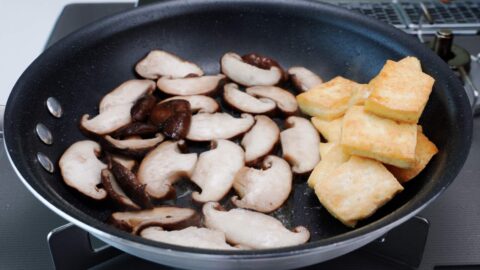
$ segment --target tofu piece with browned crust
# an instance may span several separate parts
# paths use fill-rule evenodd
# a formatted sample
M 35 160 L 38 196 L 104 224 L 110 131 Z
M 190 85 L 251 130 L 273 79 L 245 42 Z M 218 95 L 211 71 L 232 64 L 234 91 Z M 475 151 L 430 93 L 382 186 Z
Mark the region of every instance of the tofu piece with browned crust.
M 340 165 L 327 176 L 315 184 L 315 192 L 322 205 L 336 218 L 349 227 L 354 227 L 359 220 L 369 217 L 379 208 L 389 201 L 399 192 L 403 190 L 402 186 L 388 170 L 379 162 L 371 159 L 353 156 L 348 161 Z
M 331 172 L 336 168 L 345 162 L 349 159 L 349 155 L 344 152 L 342 147 L 337 143 L 331 143 L 334 145 L 324 145 L 329 148 L 325 150 L 327 151 L 319 150 L 325 153 L 321 158 L 320 162 L 316 165 L 309 177 L 307 183 L 309 187 L 314 188 L 315 184 L 323 180 Z
M 314 126 L 320 133 L 328 142 L 340 142 L 341 136 L 343 117 L 328 121 L 317 117 L 313 117 L 312 116 L 311 121 Z
M 331 120 L 342 116 L 351 104 L 351 99 L 359 84 L 355 82 L 339 76 L 337 76 L 331 80 L 322 84 L 317 85 L 308 91 L 297 95 L 297 102 L 302 112 L 311 116 L 316 116 L 322 119 Z
M 438 153 L 438 150 L 434 143 L 429 140 L 421 131 L 418 131 L 417 136 L 417 143 L 415 153 L 415 163 L 412 168 L 408 169 L 404 169 L 389 165 L 387 165 L 387 169 L 402 183 L 406 183 L 418 175 L 426 166 L 430 161 L 434 155 Z
M 365 109 L 377 115 L 399 121 L 417 124 L 422 113 L 429 98 L 435 80 L 430 76 L 422 72 L 419 60 L 413 57 L 407 57 L 398 62 L 388 60 L 378 75 L 369 82 L 369 87 L 372 91 L 365 103 Z
M 370 158 L 402 168 L 411 168 L 415 162 L 415 152 L 417 137 L 417 126 L 412 124 L 397 122 L 390 119 L 380 117 L 374 114 L 365 111 L 363 106 L 352 106 L 346 113 L 343 120 L 341 143 L 347 153 Z

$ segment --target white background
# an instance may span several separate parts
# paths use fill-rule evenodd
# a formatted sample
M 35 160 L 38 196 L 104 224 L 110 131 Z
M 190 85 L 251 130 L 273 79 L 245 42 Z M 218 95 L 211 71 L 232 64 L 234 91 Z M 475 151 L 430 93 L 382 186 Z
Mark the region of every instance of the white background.
M 70 3 L 88 3 L 97 2 L 101 3 L 110 2 L 128 2 L 132 3 L 137 2 L 134 0 L 0 0 L 0 105 L 6 104 L 8 96 L 16 81 L 21 74 L 36 57 L 42 52 L 51 31 L 64 6 Z

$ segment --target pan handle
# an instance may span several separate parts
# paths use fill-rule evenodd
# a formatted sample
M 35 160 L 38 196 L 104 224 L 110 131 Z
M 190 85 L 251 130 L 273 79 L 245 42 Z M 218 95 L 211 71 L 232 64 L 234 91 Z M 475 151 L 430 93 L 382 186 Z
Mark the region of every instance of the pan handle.
M 4 138 L 3 134 L 4 132 L 4 117 L 5 105 L 0 105 L 0 139 L 3 139 Z
M 478 102 L 479 93 L 476 87 L 473 83 L 469 75 L 463 66 L 459 66 L 458 69 L 459 72 L 463 82 L 464 82 L 464 87 L 471 102 L 472 112 L 475 115 L 480 112 L 480 105 L 476 103 Z

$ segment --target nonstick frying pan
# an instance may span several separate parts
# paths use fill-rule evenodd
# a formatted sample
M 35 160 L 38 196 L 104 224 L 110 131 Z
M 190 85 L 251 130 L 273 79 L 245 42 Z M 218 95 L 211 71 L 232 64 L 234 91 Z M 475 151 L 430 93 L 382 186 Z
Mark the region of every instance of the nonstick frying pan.
M 264 269 L 268 268 L 283 269 L 309 265 L 336 257 L 367 244 L 408 219 L 425 207 L 451 183 L 463 165 L 470 147 L 472 128 L 471 110 L 462 86 L 444 62 L 415 39 L 391 27 L 357 14 L 315 1 L 224 1 L 168 1 L 135 9 L 96 22 L 68 36 L 47 50 L 32 63 L 17 82 L 8 100 L 5 113 L 4 136 L 8 155 L 21 180 L 36 197 L 56 213 L 115 247 L 137 256 L 160 263 L 179 267 L 202 269 L 248 268 Z M 85 138 L 78 128 L 79 118 L 85 113 L 95 115 L 100 98 L 122 82 L 136 77 L 133 68 L 134 64 L 151 50 L 157 48 L 172 52 L 198 64 L 208 73 L 219 73 L 218 59 L 226 52 L 233 51 L 241 54 L 255 52 L 273 57 L 285 67 L 296 65 L 306 66 L 327 79 L 340 75 L 361 82 L 368 82 L 381 68 L 387 59 L 397 60 L 411 54 L 421 59 L 424 71 L 436 79 L 434 89 L 420 122 L 425 132 L 440 150 L 427 167 L 415 180 L 407 184 L 404 191 L 355 229 L 348 229 L 329 215 L 303 181 L 296 179 L 295 189 L 283 210 L 277 214 L 287 226 L 303 225 L 309 228 L 312 237 L 308 244 L 285 248 L 254 251 L 215 251 L 181 247 L 149 241 L 117 229 L 105 223 L 110 213 L 108 202 L 96 202 L 84 197 L 63 183 L 56 163 L 66 148 L 74 142 Z M 43 124 L 53 133 L 53 145 L 47 145 L 40 141 L 34 131 L 38 122 Z M 62 105 L 64 113 L 59 119 L 48 113 L 45 102 L 50 97 L 56 98 Z M 56 166 L 52 174 L 42 168 L 36 158 L 38 152 L 44 153 Z M 194 205 L 187 199 L 179 203 Z

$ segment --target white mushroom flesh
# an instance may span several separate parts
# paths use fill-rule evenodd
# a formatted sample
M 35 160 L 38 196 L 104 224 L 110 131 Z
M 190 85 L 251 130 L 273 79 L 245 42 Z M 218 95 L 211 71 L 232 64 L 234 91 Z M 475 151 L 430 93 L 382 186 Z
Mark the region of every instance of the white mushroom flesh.
M 137 138 L 132 138 L 128 139 L 120 140 L 114 138 L 109 135 L 107 135 L 103 138 L 107 141 L 113 146 L 119 149 L 141 149 L 150 148 L 155 146 L 164 140 L 164 136 L 162 134 L 158 133 L 154 138 L 147 139 Z
M 165 231 L 160 227 L 150 227 L 141 231 L 140 235 L 144 238 L 160 242 L 176 245 L 197 248 L 227 250 L 232 250 L 236 249 L 226 243 L 225 233 L 205 228 L 191 227 L 176 231 Z
M 181 141 L 177 142 L 165 141 L 158 146 L 153 150 L 147 154 L 140 164 L 137 174 L 138 179 L 141 183 L 146 184 L 146 192 L 151 196 L 155 198 L 162 198 L 168 194 L 171 189 L 171 185 L 180 178 L 185 176 L 190 177 L 197 161 L 197 154 L 193 153 L 185 154 L 181 153 L 178 146 L 179 143 L 184 143 Z
M 231 188 L 236 174 L 244 165 L 244 152 L 242 148 L 233 142 L 226 140 L 216 140 L 212 142 L 212 149 L 201 154 L 191 177 L 191 180 L 202 189 L 201 193 L 195 192 L 192 193 L 192 198 L 195 200 L 200 202 L 215 201 L 222 199 Z
M 278 108 L 283 112 L 288 114 L 292 114 L 296 112 L 298 108 L 298 104 L 294 95 L 288 91 L 279 87 L 271 86 L 254 86 L 246 89 L 247 93 L 253 96 L 271 99 L 276 103 Z
M 225 84 L 224 89 L 223 98 L 228 104 L 238 110 L 243 112 L 255 114 L 259 114 L 266 113 L 272 111 L 276 108 L 276 103 L 270 99 L 262 98 L 259 99 L 244 92 L 238 89 L 238 84 L 230 83 L 226 85 Z
M 251 209 L 261 212 L 271 212 L 277 209 L 287 200 L 292 188 L 292 173 L 289 164 L 281 158 L 272 155 L 265 158 L 263 162 L 263 168 L 259 169 L 244 167 L 236 174 L 233 186 L 240 196 L 241 200 L 236 196 L 232 197 L 232 201 L 237 207 Z
M 160 102 L 161 103 L 172 100 L 185 100 L 189 102 L 190 104 L 190 108 L 192 112 L 205 113 L 213 113 L 218 111 L 219 110 L 219 106 L 217 102 L 212 98 L 208 96 L 200 95 L 189 95 L 187 96 L 177 96 L 169 98 L 166 99 Z
M 293 172 L 300 174 L 308 172 L 312 170 L 320 160 L 320 154 L 317 146 L 320 144 L 320 139 L 318 133 L 309 120 L 299 117 L 292 116 L 286 119 L 287 125 L 291 127 L 280 133 L 281 143 L 284 159 L 288 161 L 291 164 Z
M 100 114 L 106 110 L 110 107 L 126 104 L 134 103 L 143 96 L 151 93 L 155 90 L 156 86 L 154 81 L 148 80 L 130 80 L 123 83 L 103 97 L 101 101 L 99 106 L 99 110 Z
M 274 85 L 278 83 L 282 78 L 282 71 L 279 67 L 273 66 L 267 70 L 249 64 L 243 61 L 241 57 L 237 54 L 233 53 L 226 53 L 221 60 L 221 69 L 224 74 L 228 77 L 235 82 L 245 86 L 262 85 Z
M 182 96 L 187 95 L 199 95 L 212 93 L 213 91 L 217 89 L 220 83 L 225 77 L 222 73 L 217 75 L 211 75 L 199 77 L 177 78 L 162 77 L 157 81 L 157 85 L 160 90 L 165 93 L 172 95 L 178 95 Z
M 266 155 L 272 151 L 275 145 L 279 139 L 280 130 L 275 122 L 268 117 L 263 115 L 258 115 L 254 117 L 256 121 L 254 126 L 246 133 L 242 139 L 241 144 L 245 150 L 245 160 L 247 163 L 252 162 Z
M 126 104 L 114 106 L 109 108 L 98 115 L 90 119 L 90 116 L 87 114 L 83 115 L 81 119 L 81 127 L 90 132 L 94 133 L 98 135 L 104 135 L 112 132 L 130 123 L 132 121 L 130 111 L 133 103 L 130 104 Z
M 315 86 L 320 84 L 324 82 L 323 81 L 319 76 L 308 69 L 304 67 L 291 67 L 288 71 L 288 72 L 297 88 L 302 91 L 307 91 L 314 87 Z
M 82 193 L 92 198 L 97 200 L 105 198 L 107 194 L 105 190 L 97 187 L 101 182 L 101 171 L 107 167 L 107 165 L 101 162 L 97 157 L 101 150 L 100 145 L 94 141 L 84 140 L 85 141 L 80 141 L 73 144 L 64 152 L 59 161 L 59 166 L 64 180 L 66 184 L 76 189 Z
M 186 138 L 193 141 L 208 141 L 218 139 L 228 139 L 234 137 L 247 131 L 251 128 L 254 123 L 254 118 L 249 114 L 242 114 L 240 118 L 235 118 L 227 113 L 216 113 L 212 114 L 204 113 L 200 113 L 192 116 L 190 128 Z
M 111 155 L 113 160 L 121 165 L 131 171 L 135 166 L 136 165 L 136 161 L 133 159 L 126 157 L 118 155 L 113 154 Z
M 213 202 L 208 202 L 203 206 L 204 222 L 208 228 L 224 232 L 229 243 L 236 244 L 250 248 L 257 249 L 275 248 L 298 245 L 307 242 L 310 236 L 309 231 L 304 227 L 300 226 L 291 231 L 285 228 L 281 222 L 273 217 L 265 214 L 239 208 L 226 211 L 221 211 L 216 209 L 220 204 Z
M 194 74 L 192 75 L 203 76 L 203 70 L 195 64 L 182 59 L 174 55 L 164 51 L 158 50 L 153 50 L 143 59 L 139 62 L 137 64 L 135 67 L 136 72 L 141 76 L 145 78 L 152 79 L 157 79 L 163 76 L 167 76 L 175 78 L 182 78 Z

